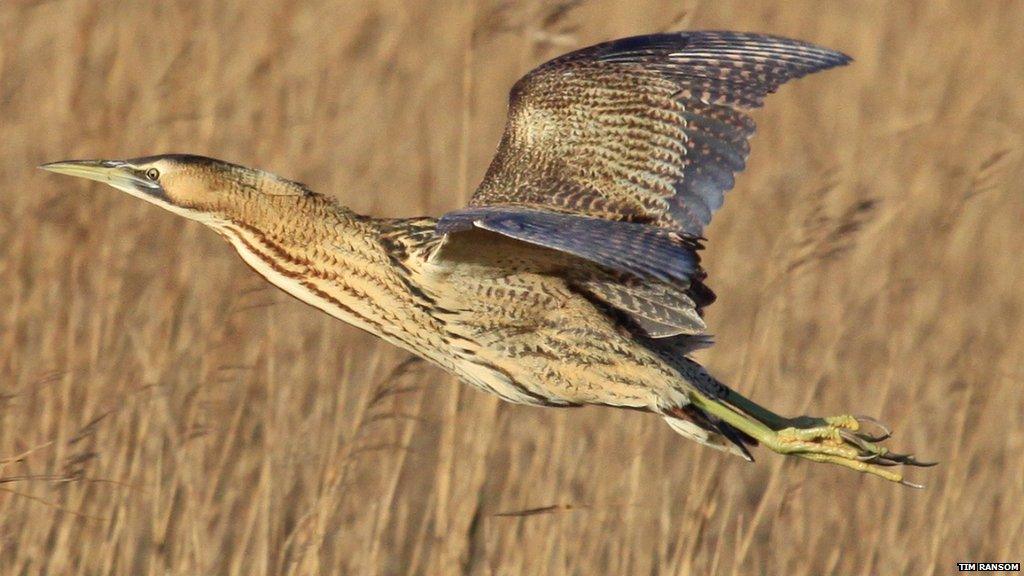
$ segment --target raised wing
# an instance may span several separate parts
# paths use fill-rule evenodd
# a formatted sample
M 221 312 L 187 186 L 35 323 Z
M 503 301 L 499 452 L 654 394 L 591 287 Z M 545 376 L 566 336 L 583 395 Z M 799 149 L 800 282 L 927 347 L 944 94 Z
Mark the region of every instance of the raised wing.
M 734 173 L 743 170 L 755 124 L 744 112 L 762 105 L 764 97 L 789 80 L 851 61 L 846 55 L 806 43 L 773 36 L 730 32 L 687 32 L 626 38 L 582 49 L 544 63 L 517 82 L 511 92 L 507 125 L 497 153 L 469 206 L 511 206 L 576 213 L 607 219 L 645 223 L 699 237 L 734 182 Z
M 564 55 L 540 66 L 516 83 L 511 92 L 508 121 L 499 149 L 468 208 L 447 214 L 438 221 L 437 232 L 457 236 L 461 230 L 478 228 L 573 255 L 595 263 L 612 273 L 567 280 L 576 289 L 654 339 L 701 334 L 705 328 L 700 310 L 715 300 L 699 264 L 698 239 L 734 183 L 734 174 L 744 168 L 754 124 L 744 112 L 762 105 L 763 98 L 790 79 L 849 62 L 845 55 L 809 44 L 772 36 L 727 32 L 692 32 L 634 37 L 601 44 Z

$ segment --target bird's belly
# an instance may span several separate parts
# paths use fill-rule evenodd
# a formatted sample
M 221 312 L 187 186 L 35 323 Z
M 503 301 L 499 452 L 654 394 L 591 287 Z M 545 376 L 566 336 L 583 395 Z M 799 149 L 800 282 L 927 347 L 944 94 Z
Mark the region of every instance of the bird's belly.
M 456 358 L 452 371 L 464 381 L 514 402 L 558 406 L 594 404 L 647 408 L 657 405 L 659 391 L 671 377 L 658 359 L 617 326 L 611 318 L 571 290 L 564 280 L 554 275 L 521 270 L 511 275 L 512 265 L 491 267 L 460 262 L 441 262 L 432 269 L 426 284 L 442 287 L 433 291 L 442 295 L 438 305 L 449 312 L 441 313 L 452 355 Z
M 645 364 L 630 356 L 597 358 L 586 345 L 547 347 L 534 343 L 534 335 L 521 334 L 517 336 L 490 342 L 477 340 L 470 346 L 458 346 L 453 367 L 449 369 L 467 383 L 498 395 L 508 401 L 525 404 L 551 406 L 572 406 L 592 404 L 639 408 L 654 408 L 658 403 L 659 395 L 657 391 L 667 380 L 667 373 L 656 366 Z M 517 339 L 531 340 L 528 344 L 519 347 Z
M 477 359 L 467 358 L 458 358 L 449 370 L 462 381 L 473 386 L 496 395 L 509 402 L 521 404 L 548 406 L 569 406 L 575 404 L 564 399 L 546 394 L 539 387 L 526 385 L 520 378 L 508 371 L 494 365 L 481 362 Z

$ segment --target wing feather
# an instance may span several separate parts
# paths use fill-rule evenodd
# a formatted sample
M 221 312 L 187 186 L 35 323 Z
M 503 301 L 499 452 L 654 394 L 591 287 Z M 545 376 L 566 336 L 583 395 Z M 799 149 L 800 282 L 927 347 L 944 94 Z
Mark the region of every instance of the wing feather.
M 744 169 L 754 124 L 745 112 L 762 105 L 764 97 L 790 79 L 850 62 L 846 55 L 807 43 L 773 36 L 730 32 L 687 32 L 633 37 L 600 44 L 561 56 L 538 67 L 519 81 L 511 91 L 508 122 L 499 149 L 470 206 L 514 205 L 574 212 L 607 219 L 643 222 L 699 237 L 734 184 L 734 174 Z
M 520 79 L 511 90 L 507 125 L 495 157 L 467 208 L 447 214 L 438 221 L 437 232 L 457 236 L 460 231 L 479 228 L 577 256 L 628 277 L 618 280 L 603 274 L 576 283 L 585 294 L 622 313 L 646 335 L 664 340 L 692 338 L 705 330 L 700 310 L 715 300 L 699 264 L 700 238 L 745 165 L 755 125 L 746 112 L 763 104 L 764 97 L 789 80 L 850 62 L 844 54 L 802 42 L 774 36 L 731 32 L 688 32 L 631 37 L 588 47 L 551 60 Z
M 583 216 L 531 210 L 504 210 L 493 208 L 459 210 L 446 214 L 438 221 L 437 231 L 446 235 L 476 227 L 526 242 L 572 254 L 616 271 L 667 282 L 689 283 L 691 278 L 700 273 L 699 260 L 696 254 L 699 245 L 696 241 L 665 230 L 628 222 L 618 222 Z

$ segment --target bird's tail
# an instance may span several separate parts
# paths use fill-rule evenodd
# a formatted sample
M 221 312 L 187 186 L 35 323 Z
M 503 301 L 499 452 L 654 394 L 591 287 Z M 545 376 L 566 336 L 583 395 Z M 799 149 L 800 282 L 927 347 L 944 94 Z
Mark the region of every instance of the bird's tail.
M 675 431 L 681 435 L 709 447 L 728 452 L 741 457 L 753 463 L 754 459 L 749 451 L 749 447 L 757 445 L 757 441 L 727 424 L 691 406 L 682 408 L 678 408 L 662 413 L 666 423 Z
M 755 461 L 748 448 L 758 445 L 756 440 L 725 422 L 692 404 L 682 403 L 662 409 L 662 414 L 665 420 L 672 429 L 681 435 L 707 446 L 734 454 L 751 462 Z M 704 368 L 692 360 L 686 359 L 685 370 L 679 370 L 684 376 L 687 385 L 695 387 L 713 401 L 732 405 L 727 401 L 733 393 L 729 388 L 709 374 Z

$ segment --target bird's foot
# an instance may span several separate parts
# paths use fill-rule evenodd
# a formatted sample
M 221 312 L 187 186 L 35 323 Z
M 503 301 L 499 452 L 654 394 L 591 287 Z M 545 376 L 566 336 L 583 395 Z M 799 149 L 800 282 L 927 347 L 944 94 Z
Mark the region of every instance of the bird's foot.
M 792 420 L 795 425 L 766 433 L 759 440 L 768 448 L 781 454 L 794 455 L 813 461 L 835 464 L 861 472 L 872 474 L 894 482 L 913 487 L 923 487 L 903 479 L 902 473 L 893 467 L 898 465 L 919 466 L 931 466 L 935 463 L 917 461 L 913 455 L 893 452 L 878 443 L 892 435 L 890 430 L 871 418 L 843 415 L 823 418 L 800 418 Z M 876 434 L 865 430 L 869 427 L 877 428 Z
M 891 431 L 872 418 L 846 415 L 821 418 L 803 417 L 789 419 L 781 417 L 740 396 L 729 399 L 743 408 L 743 413 L 733 406 L 697 394 L 693 399 L 697 406 L 750 436 L 771 450 L 784 455 L 792 455 L 813 461 L 834 464 L 879 477 L 911 487 L 923 487 L 905 480 L 897 465 L 912 466 L 931 466 L 936 463 L 920 462 L 912 455 L 893 452 L 879 443 L 891 436 Z

